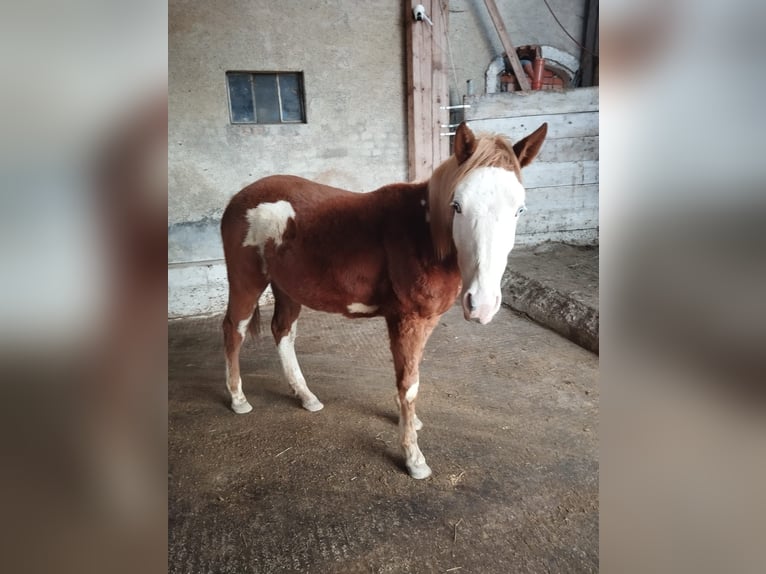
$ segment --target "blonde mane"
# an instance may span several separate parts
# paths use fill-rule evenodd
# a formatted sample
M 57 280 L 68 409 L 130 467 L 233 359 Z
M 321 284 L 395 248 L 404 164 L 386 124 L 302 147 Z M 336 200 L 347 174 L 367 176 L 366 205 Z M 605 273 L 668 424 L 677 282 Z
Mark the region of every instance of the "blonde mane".
M 521 182 L 521 167 L 510 140 L 502 135 L 490 134 L 492 135 L 477 135 L 475 148 L 472 153 L 463 163 L 459 164 L 454 154 L 436 168 L 428 184 L 430 225 L 432 238 L 436 255 L 441 261 L 455 250 L 452 236 L 452 224 L 454 213 L 451 205 L 456 187 L 470 171 L 480 167 L 499 167 L 514 171 Z

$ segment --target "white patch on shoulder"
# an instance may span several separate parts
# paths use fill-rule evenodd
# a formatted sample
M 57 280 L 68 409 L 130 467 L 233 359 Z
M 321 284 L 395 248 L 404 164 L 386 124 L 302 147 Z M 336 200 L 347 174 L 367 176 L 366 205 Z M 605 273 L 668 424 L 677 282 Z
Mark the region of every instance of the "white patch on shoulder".
M 254 246 L 262 251 L 265 244 L 269 239 L 273 239 L 276 246 L 280 245 L 289 219 L 295 217 L 295 212 L 292 206 L 288 201 L 281 200 L 273 203 L 263 203 L 252 209 L 248 209 L 246 215 L 249 225 L 247 234 L 243 242 L 243 246 Z
M 371 314 L 377 311 L 379 307 L 376 305 L 372 305 L 372 306 L 361 303 L 354 302 L 348 305 L 347 308 L 350 313 L 354 313 Z
M 405 401 L 412 402 L 417 396 L 419 388 L 419 378 L 413 385 L 409 387 L 405 395 Z

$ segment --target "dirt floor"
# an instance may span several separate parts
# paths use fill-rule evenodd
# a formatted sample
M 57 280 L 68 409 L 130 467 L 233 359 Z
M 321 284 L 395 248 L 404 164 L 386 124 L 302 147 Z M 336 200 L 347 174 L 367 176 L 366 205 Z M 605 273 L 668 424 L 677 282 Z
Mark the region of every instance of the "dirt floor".
M 255 410 L 247 415 L 236 415 L 228 408 L 219 318 L 172 321 L 169 326 L 169 571 L 177 573 L 311 572 L 322 573 L 453 572 L 457 573 L 590 572 L 598 571 L 598 357 L 504 307 L 487 327 L 464 321 L 457 306 L 445 315 L 429 341 L 421 370 L 418 413 L 425 425 L 418 440 L 434 475 L 420 482 L 407 476 L 397 442 L 393 368 L 382 318 L 353 320 L 303 309 L 299 324 L 296 350 L 310 388 L 326 406 L 314 414 L 301 409 L 283 378 L 269 330 L 270 309 L 263 309 L 264 335 L 243 347 L 243 388 Z

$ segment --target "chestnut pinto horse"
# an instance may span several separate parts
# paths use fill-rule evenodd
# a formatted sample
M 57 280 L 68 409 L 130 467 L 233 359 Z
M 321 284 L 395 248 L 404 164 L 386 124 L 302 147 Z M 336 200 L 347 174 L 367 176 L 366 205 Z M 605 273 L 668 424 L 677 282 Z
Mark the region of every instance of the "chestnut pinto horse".
M 355 318 L 385 316 L 395 366 L 400 437 L 408 473 L 419 480 L 432 474 L 417 443 L 417 432 L 422 426 L 414 411 L 419 385 L 419 365 L 427 339 L 440 318 L 451 306 L 462 289 L 461 300 L 465 319 L 487 324 L 501 305 L 500 283 L 514 239 L 519 215 L 524 211 L 525 191 L 521 183 L 521 170 L 535 158 L 546 135 L 547 123 L 514 145 L 501 135 L 475 136 L 464 122 L 456 131 L 453 155 L 437 168 L 428 182 L 391 184 L 369 193 L 353 193 L 291 176 L 269 176 L 242 189 L 231 200 L 222 217 L 221 229 L 229 282 L 229 302 L 223 323 L 228 387 L 236 414 L 253 410 L 242 391 L 238 355 L 247 331 L 258 332 L 258 298 L 270 283 L 276 301 L 271 328 L 286 379 L 306 410 L 317 411 L 324 407 L 307 386 L 295 356 L 296 321 L 302 306 Z

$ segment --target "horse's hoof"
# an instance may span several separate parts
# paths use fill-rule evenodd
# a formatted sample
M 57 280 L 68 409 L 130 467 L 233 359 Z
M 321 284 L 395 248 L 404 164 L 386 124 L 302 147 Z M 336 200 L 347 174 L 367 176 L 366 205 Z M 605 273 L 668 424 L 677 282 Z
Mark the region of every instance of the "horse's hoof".
M 324 405 L 316 398 L 312 398 L 314 399 L 303 402 L 302 403 L 303 408 L 311 412 L 316 412 L 323 409 Z
M 231 407 L 234 412 L 238 414 L 245 414 L 250 412 L 254 409 L 246 399 L 244 402 L 236 403 L 232 402 Z
M 413 465 L 407 465 L 407 470 L 411 477 L 418 480 L 428 478 L 432 474 L 432 470 L 430 468 L 425 462 L 421 464 Z

